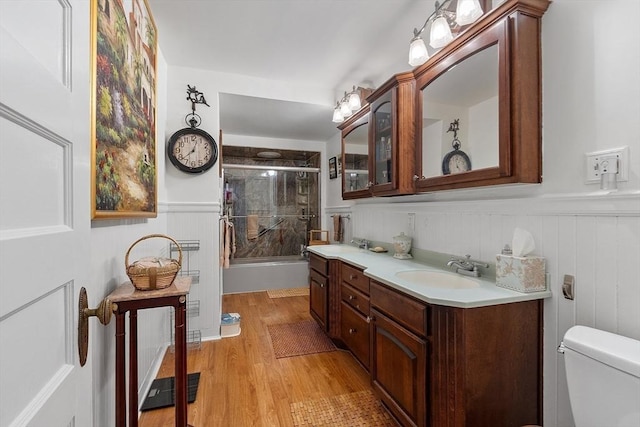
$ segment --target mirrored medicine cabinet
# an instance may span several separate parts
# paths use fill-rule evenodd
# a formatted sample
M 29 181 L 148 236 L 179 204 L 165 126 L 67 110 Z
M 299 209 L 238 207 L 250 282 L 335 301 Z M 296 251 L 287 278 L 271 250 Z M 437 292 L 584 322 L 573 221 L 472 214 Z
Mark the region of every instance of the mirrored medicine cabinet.
M 540 18 L 548 5 L 547 0 L 535 3 L 541 8 L 531 15 L 529 7 L 513 0 L 505 3 L 485 16 L 460 37 L 414 71 L 416 82 L 416 119 L 415 123 L 416 147 L 416 192 L 515 183 L 541 183 L 541 119 L 540 54 Z
M 369 105 L 340 126 L 343 138 L 343 195 L 344 199 L 377 196 L 387 196 L 482 186 L 522 183 L 540 183 L 542 179 L 541 106 L 541 18 L 551 2 L 547 0 L 507 0 L 491 10 L 423 64 L 412 71 L 394 76 L 368 97 Z M 364 152 L 364 134 L 368 132 L 368 150 Z

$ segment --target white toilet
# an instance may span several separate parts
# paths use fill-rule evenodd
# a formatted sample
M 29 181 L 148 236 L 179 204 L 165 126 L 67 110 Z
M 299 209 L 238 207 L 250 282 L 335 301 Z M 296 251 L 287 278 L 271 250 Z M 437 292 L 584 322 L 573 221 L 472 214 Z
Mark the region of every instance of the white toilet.
M 571 407 L 576 427 L 640 427 L 640 341 L 603 331 L 583 326 L 574 326 L 566 332 L 559 350 L 564 356 Z

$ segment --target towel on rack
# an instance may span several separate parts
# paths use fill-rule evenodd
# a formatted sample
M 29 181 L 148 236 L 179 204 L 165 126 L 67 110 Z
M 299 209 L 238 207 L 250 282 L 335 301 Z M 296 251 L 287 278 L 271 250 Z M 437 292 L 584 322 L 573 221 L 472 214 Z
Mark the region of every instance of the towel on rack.
M 235 242 L 235 229 L 233 223 L 227 219 L 225 221 L 224 240 L 223 257 L 222 264 L 224 269 L 229 268 L 230 263 L 230 259 L 234 254 L 236 249 Z
M 250 240 L 254 240 L 258 238 L 258 215 L 247 215 L 247 239 Z
M 333 217 L 334 237 L 334 241 L 341 242 L 343 237 L 342 228 L 342 220 L 341 215 L 334 215 Z

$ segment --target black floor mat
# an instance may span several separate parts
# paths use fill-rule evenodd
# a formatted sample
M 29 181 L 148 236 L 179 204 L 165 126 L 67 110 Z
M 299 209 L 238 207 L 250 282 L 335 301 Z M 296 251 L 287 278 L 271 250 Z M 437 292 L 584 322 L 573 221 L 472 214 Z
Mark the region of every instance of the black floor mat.
M 144 411 L 172 406 L 174 406 L 175 402 L 174 390 L 175 388 L 175 377 L 169 377 L 167 378 L 161 378 L 153 381 L 148 394 L 140 409 L 142 411 Z M 188 403 L 192 403 L 195 401 L 199 383 L 200 373 L 188 374 L 187 383 L 187 397 Z

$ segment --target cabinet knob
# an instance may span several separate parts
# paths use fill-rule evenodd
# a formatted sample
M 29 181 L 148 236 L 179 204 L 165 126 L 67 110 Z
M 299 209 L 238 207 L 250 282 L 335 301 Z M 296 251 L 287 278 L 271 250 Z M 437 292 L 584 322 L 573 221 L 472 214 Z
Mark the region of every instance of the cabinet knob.
M 368 323 L 372 323 L 370 322 L 375 321 L 375 317 L 373 316 L 367 316 L 366 321 Z
M 357 276 L 352 274 L 350 274 L 349 277 L 350 280 L 353 280 L 357 278 Z
M 319 284 L 321 288 L 324 288 L 324 284 L 322 283 Z
M 353 295 L 349 295 L 349 300 L 350 300 L 352 301 L 356 299 L 357 298 Z
M 355 334 L 357 332 L 355 328 L 350 328 L 349 330 L 349 334 Z

